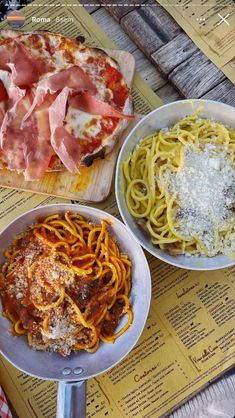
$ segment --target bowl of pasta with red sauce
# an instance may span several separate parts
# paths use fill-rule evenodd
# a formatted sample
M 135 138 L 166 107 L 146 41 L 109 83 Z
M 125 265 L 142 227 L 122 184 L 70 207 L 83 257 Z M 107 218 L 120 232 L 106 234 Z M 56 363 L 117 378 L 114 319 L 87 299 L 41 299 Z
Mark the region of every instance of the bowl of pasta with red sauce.
M 36 208 L 22 215 L 7 226 L 0 234 L 0 324 L 1 328 L 0 343 L 0 352 L 18 368 L 31 375 L 45 379 L 58 380 L 66 380 L 71 382 L 82 381 L 106 371 L 119 362 L 136 344 L 143 330 L 148 314 L 151 297 L 151 278 L 148 264 L 142 249 L 126 226 L 112 215 L 95 208 L 73 204 L 54 204 Z
M 159 107 L 141 119 L 128 135 L 121 149 L 117 163 L 115 184 L 116 200 L 123 220 L 143 247 L 157 258 L 178 267 L 195 270 L 215 270 L 235 265 L 235 109 L 228 105 L 214 101 L 197 99 L 199 100 L 182 100 Z

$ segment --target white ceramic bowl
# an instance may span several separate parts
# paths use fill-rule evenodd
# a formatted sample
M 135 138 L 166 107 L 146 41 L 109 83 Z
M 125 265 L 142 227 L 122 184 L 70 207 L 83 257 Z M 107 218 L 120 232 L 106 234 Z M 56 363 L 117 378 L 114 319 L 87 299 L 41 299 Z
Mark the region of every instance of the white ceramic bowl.
M 85 352 L 72 353 L 70 356 L 65 358 L 56 353 L 44 352 L 33 350 L 29 347 L 25 336 L 17 338 L 13 337 L 9 332 L 10 324 L 7 318 L 1 316 L 1 299 L 0 302 L 0 327 L 1 331 L 0 340 L 0 352 L 11 362 L 17 367 L 27 373 L 45 379 L 59 380 L 64 379 L 64 369 L 69 366 L 72 374 L 66 375 L 66 380 L 74 381 L 86 379 L 108 370 L 120 361 L 134 346 L 138 340 L 143 330 L 149 311 L 151 296 L 151 277 L 149 267 L 143 251 L 141 247 L 125 225 L 119 220 L 107 213 L 95 208 L 73 204 L 53 204 L 36 208 L 22 215 L 9 224 L 0 234 L 0 266 L 4 260 L 3 254 L 5 250 L 12 242 L 15 236 L 24 231 L 26 227 L 31 225 L 44 217 L 57 213 L 68 211 L 81 214 L 95 223 L 99 223 L 102 218 L 110 219 L 112 223 L 110 233 L 114 235 L 123 253 L 127 253 L 132 261 L 133 265 L 132 270 L 132 287 L 130 297 L 134 315 L 132 326 L 116 340 L 114 344 L 101 344 L 97 352 L 92 354 Z M 79 366 L 82 371 L 79 376 L 73 371 Z M 119 326 L 121 328 L 127 320 L 124 316 Z
M 187 257 L 183 255 L 177 256 L 172 256 L 151 243 L 151 242 L 136 224 L 134 219 L 130 214 L 127 207 L 125 199 L 125 191 L 126 187 L 123 172 L 123 163 L 128 157 L 140 140 L 148 135 L 166 127 L 170 128 L 174 123 L 195 111 L 198 107 L 203 106 L 203 110 L 200 114 L 201 117 L 211 118 L 235 129 L 235 108 L 219 102 L 203 100 L 184 100 L 171 103 L 160 107 L 154 110 L 137 123 L 137 124 L 128 135 L 120 151 L 116 169 L 115 187 L 117 204 L 123 220 L 130 229 L 142 246 L 154 256 L 168 263 L 178 267 L 194 270 L 213 270 L 220 269 L 231 266 L 235 264 L 235 261 L 224 255 L 218 255 L 212 258 L 206 257 Z

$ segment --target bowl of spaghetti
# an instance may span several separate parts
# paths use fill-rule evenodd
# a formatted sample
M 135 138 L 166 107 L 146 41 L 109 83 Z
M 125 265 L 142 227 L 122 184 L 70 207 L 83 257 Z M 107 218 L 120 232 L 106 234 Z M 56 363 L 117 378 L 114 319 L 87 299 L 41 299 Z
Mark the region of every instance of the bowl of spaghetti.
M 76 355 L 79 354 L 79 362 L 90 365 L 82 377 L 98 374 L 105 369 L 112 366 L 131 350 L 142 332 L 148 313 L 151 296 L 151 280 L 148 264 L 140 246 L 123 223 L 106 212 L 90 207 L 68 204 L 54 204 L 33 209 L 13 221 L 0 235 L 0 260 L 1 264 L 0 285 L 0 307 L 5 318 L 0 318 L 2 333 L 0 345 L 3 354 L 11 359 L 11 351 L 16 343 L 10 345 L 9 320 L 11 324 L 12 334 L 17 337 L 17 366 L 28 373 L 25 358 L 34 356 L 33 352 L 37 350 L 37 356 L 44 352 L 44 357 L 40 365 L 40 374 L 42 378 L 47 376 L 49 366 L 45 359 L 52 359 L 51 354 L 61 358 L 70 356 L 70 364 L 77 364 Z M 52 373 L 60 373 L 60 368 L 53 367 Z M 32 361 L 30 368 L 35 367 Z
M 117 163 L 115 185 L 117 203 L 123 219 L 143 247 L 155 256 L 168 263 L 183 268 L 197 270 L 210 270 L 228 267 L 235 264 L 235 109 L 222 103 L 203 100 L 184 100 L 168 104 L 154 110 L 142 119 L 129 134 L 121 149 Z

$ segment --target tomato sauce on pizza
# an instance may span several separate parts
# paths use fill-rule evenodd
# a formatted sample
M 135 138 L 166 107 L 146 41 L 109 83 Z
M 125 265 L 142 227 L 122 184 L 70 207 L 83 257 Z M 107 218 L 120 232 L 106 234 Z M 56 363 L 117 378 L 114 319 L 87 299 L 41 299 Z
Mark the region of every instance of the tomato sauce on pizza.
M 121 131 L 126 127 L 133 114 L 130 90 L 116 61 L 101 49 L 88 47 L 78 41 L 56 34 L 48 32 L 25 33 L 11 30 L 0 31 L 0 166 L 23 173 L 26 180 L 30 181 L 40 179 L 46 171 L 66 169 L 71 172 L 79 172 L 79 166 L 83 164 L 90 165 L 95 158 L 104 157 L 113 147 L 117 141 Z

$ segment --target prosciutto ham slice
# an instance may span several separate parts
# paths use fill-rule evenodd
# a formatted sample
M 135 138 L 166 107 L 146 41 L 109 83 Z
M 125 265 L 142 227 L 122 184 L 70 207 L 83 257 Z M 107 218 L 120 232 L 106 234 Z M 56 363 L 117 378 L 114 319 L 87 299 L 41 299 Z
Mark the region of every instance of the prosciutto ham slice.
M 9 121 L 15 118 L 16 116 L 17 111 L 17 107 L 22 98 L 25 96 L 26 90 L 21 89 L 13 84 L 11 81 L 7 91 L 8 97 L 8 110 L 5 109 L 4 116 L 2 122 L 0 126 L 0 143 L 1 149 L 4 149 L 5 143 L 7 139 L 6 132 Z
M 35 180 L 40 179 L 48 168 L 50 163 L 51 157 L 56 153 L 68 171 L 74 173 L 79 172 L 79 164 L 81 160 L 81 152 L 80 141 L 65 128 L 64 122 L 69 95 L 72 89 L 90 89 L 90 91 L 96 91 L 88 76 L 78 67 L 70 67 L 70 68 L 52 76 L 41 82 L 32 101 L 32 90 L 30 94 L 12 83 L 9 91 L 9 95 L 12 105 L 3 118 L 0 134 L 1 146 L 4 160 L 10 170 L 24 171 L 25 180 Z M 70 98 L 69 105 L 84 112 L 92 114 L 122 118 L 131 118 L 131 116 L 123 114 L 108 104 L 99 100 L 85 91 L 83 91 Z M 9 64 L 12 69 L 12 79 L 14 79 L 14 64 Z M 1 95 L 5 97 L 6 93 L 2 85 Z M 58 95 L 56 91 L 67 84 Z
M 81 156 L 80 141 L 68 131 L 64 125 L 64 121 L 66 113 L 66 107 L 70 91 L 69 87 L 65 87 L 57 97 L 53 103 L 49 110 L 49 117 L 51 132 L 51 144 L 55 152 L 68 170 L 73 173 L 80 172 L 78 167 L 81 160 Z M 100 101 L 93 96 L 85 93 L 82 93 L 77 96 L 71 98 L 69 104 L 73 107 L 77 107 L 78 109 L 88 113 L 123 118 L 132 118 L 128 115 L 124 115 L 106 103 Z
M 17 86 L 29 86 L 38 81 L 39 75 L 38 68 L 37 64 L 33 58 L 22 44 L 15 39 L 10 44 L 6 44 L 0 45 L 0 69 L 5 70 L 11 70 L 12 74 L 12 79 L 13 83 Z
M 48 168 L 51 158 L 54 152 L 50 142 L 50 130 L 48 114 L 48 108 L 55 98 L 50 96 L 28 119 L 23 129 L 21 129 L 21 124 L 22 118 L 28 110 L 32 103 L 30 93 L 18 93 L 19 95 L 17 100 L 13 106 L 5 115 L 1 129 L 1 143 L 3 158 L 10 170 L 24 171 L 25 180 L 36 180 L 40 179 Z
M 26 168 L 24 172 L 25 181 L 26 180 L 30 181 L 35 180 L 39 180 L 44 175 L 46 170 L 48 169 L 51 158 L 54 154 L 54 151 L 51 145 L 51 134 L 49 122 L 49 112 L 48 110 L 53 102 L 55 97 L 48 95 L 41 106 L 37 107 L 33 115 L 33 125 L 36 124 L 37 131 L 35 140 L 32 142 L 30 136 L 25 138 L 25 151 Z M 27 120 L 30 121 L 30 118 Z M 27 121 L 26 126 L 27 128 Z
M 86 47 L 77 42 L 59 35 L 46 32 L 35 33 L 15 31 L 1 31 L 0 38 L 0 166 L 22 173 L 27 181 L 41 179 L 47 170 L 66 169 L 73 173 L 79 172 L 79 165 L 85 163 L 85 157 L 90 156 L 98 158 L 100 149 L 104 150 L 105 155 L 111 150 L 117 137 L 127 124 L 120 120 L 133 118 L 123 111 L 128 108 L 127 113 L 132 111 L 129 88 L 119 70 L 118 64 L 109 56 L 98 49 Z
M 86 92 L 81 92 L 75 96 L 70 99 L 70 105 L 74 108 L 93 115 L 98 115 L 123 119 L 133 119 L 133 115 L 126 115 L 120 112 L 116 109 L 107 103 L 99 100 L 94 96 L 93 96 Z
M 39 88 L 42 86 L 51 92 L 55 92 L 61 90 L 65 87 L 78 91 L 81 90 L 87 90 L 92 93 L 96 93 L 96 87 L 92 82 L 89 76 L 83 71 L 81 67 L 77 66 L 73 66 L 64 70 L 63 70 L 58 73 L 51 76 L 42 82 Z
M 65 87 L 57 97 L 52 105 L 49 110 L 49 117 L 51 132 L 51 144 L 54 150 L 61 160 L 65 166 L 70 172 L 75 173 L 79 172 L 78 166 L 81 159 L 80 148 L 80 142 L 71 134 L 66 130 L 63 124 L 65 117 L 66 112 L 66 108 L 69 92 L 69 88 Z
M 24 149 L 25 135 L 30 135 L 32 139 L 35 137 L 35 129 L 32 129 L 32 122 L 25 130 L 21 130 L 20 127 L 22 118 L 30 104 L 30 100 L 29 95 L 23 96 L 25 97 L 18 98 L 12 108 L 6 112 L 1 128 L 1 146 L 3 155 L 3 159 L 7 164 L 7 165 L 10 170 L 24 170 L 26 167 L 24 155 Z
M 52 95 L 58 91 L 61 91 L 65 86 L 76 91 L 83 90 L 87 90 L 92 93 L 96 93 L 96 87 L 92 82 L 87 74 L 78 66 L 73 66 L 69 68 L 52 75 L 46 79 L 41 81 L 38 85 L 33 103 L 23 120 L 23 124 L 33 111 L 36 106 L 41 104 L 49 91 Z

